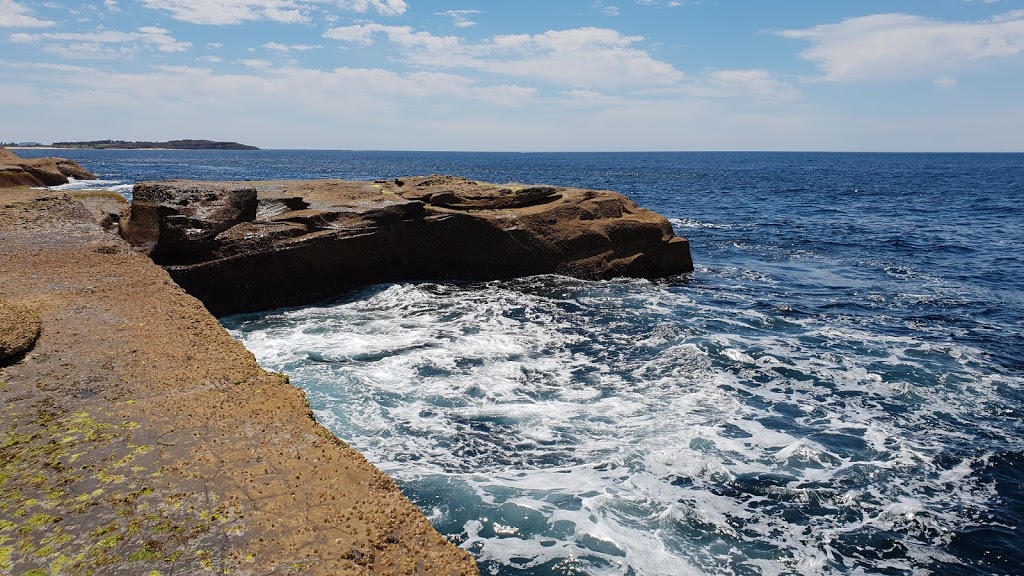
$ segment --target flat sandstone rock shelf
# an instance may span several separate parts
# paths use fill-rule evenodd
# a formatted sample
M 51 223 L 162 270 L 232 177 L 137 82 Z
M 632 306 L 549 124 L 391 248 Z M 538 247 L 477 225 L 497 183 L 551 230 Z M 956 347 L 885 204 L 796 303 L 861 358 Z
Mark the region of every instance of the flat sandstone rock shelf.
M 620 276 L 663 277 L 693 270 L 688 241 L 676 236 L 667 220 L 614 192 L 548 186 L 496 185 L 437 175 L 372 182 L 332 180 L 251 182 L 166 181 L 137 183 L 131 210 L 120 226 L 123 237 L 167 269 L 173 279 L 217 315 L 222 315 L 313 303 L 371 283 L 436 279 L 487 280 L 551 273 L 594 279 Z

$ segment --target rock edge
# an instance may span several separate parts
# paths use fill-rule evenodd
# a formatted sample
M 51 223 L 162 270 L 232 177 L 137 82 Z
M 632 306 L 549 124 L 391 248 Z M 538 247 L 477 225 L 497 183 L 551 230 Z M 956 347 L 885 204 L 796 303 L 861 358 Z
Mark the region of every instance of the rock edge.
M 121 224 L 121 236 L 166 268 L 177 283 L 202 301 L 215 316 L 315 303 L 367 284 L 416 280 L 488 280 L 554 273 L 589 279 L 620 277 L 663 277 L 693 271 L 688 241 L 676 236 L 665 217 L 642 208 L 616 192 L 540 185 L 498 185 L 449 176 L 432 175 L 371 182 L 322 180 L 245 182 L 206 182 L 177 180 L 136 184 L 131 209 Z

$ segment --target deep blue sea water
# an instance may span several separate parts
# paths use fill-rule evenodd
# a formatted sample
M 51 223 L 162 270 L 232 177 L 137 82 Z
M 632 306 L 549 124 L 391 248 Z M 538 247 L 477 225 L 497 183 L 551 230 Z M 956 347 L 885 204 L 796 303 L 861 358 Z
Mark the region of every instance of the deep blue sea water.
M 319 419 L 394 477 L 440 531 L 476 556 L 485 574 L 736 574 L 1021 574 L 1024 566 L 1024 154 L 661 153 L 551 154 L 291 151 L 230 152 L 21 151 L 23 156 L 62 155 L 77 159 L 113 186 L 148 179 L 386 178 L 443 172 L 496 182 L 545 183 L 617 190 L 670 218 L 678 233 L 691 240 L 696 272 L 666 280 L 589 282 L 554 276 L 474 284 L 414 283 L 374 286 L 317 306 L 226 318 L 222 322 L 270 369 L 288 372 L 307 393 Z

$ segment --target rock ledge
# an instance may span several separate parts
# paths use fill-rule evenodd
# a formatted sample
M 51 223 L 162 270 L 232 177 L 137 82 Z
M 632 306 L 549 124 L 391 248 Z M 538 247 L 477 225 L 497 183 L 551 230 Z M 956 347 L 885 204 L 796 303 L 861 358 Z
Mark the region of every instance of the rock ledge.
M 565 187 L 489 184 L 451 176 L 432 175 L 371 182 L 332 180 L 244 182 L 202 182 L 181 180 L 137 183 L 130 212 L 121 225 L 122 236 L 166 269 L 178 284 L 205 303 L 212 314 L 222 315 L 313 303 L 371 283 L 435 279 L 486 280 L 555 273 L 590 279 L 624 276 L 657 278 L 693 271 L 688 241 L 676 236 L 666 218 L 642 208 L 618 193 Z

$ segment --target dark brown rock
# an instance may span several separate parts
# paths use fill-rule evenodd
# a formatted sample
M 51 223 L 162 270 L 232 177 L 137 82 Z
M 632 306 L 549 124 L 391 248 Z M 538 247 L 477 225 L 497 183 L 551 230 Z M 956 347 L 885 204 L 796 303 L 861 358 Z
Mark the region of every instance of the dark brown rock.
M 97 179 L 96 175 L 87 170 L 75 161 L 63 158 L 53 158 L 58 168 L 63 175 L 80 180 L 93 180 Z
M 69 183 L 69 177 L 85 180 L 94 180 L 96 176 L 74 161 L 62 158 L 50 158 L 22 159 L 13 152 L 5 148 L 0 148 L 0 188 L 5 188 L 27 186 L 37 187 L 44 186 L 57 186 Z M 18 172 L 18 168 L 32 177 L 28 178 Z
M 164 255 L 170 257 L 208 251 L 217 235 L 238 224 L 255 220 L 257 213 L 256 189 L 250 184 L 179 181 L 160 183 L 140 183 L 134 187 L 132 207 L 128 218 L 121 224 L 121 233 L 130 243 L 157 258 Z
M 0 189 L 5 188 L 34 187 L 41 187 L 45 185 L 42 182 L 19 165 L 0 164 Z
M 693 270 L 688 242 L 676 236 L 667 220 L 614 192 L 548 186 L 496 185 L 437 175 L 402 179 L 391 182 L 285 181 L 244 183 L 154 182 L 137 184 L 130 216 L 122 227 L 123 236 L 165 267 L 176 281 L 218 315 L 312 303 L 370 283 L 423 279 L 487 280 L 550 273 L 597 279 L 618 276 L 663 277 Z
M 69 182 L 68 178 L 62 173 L 54 158 L 21 159 L 21 165 L 24 169 L 42 182 L 45 186 L 58 186 Z

